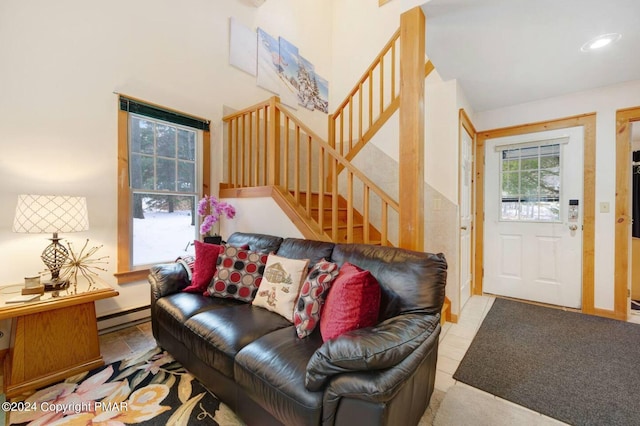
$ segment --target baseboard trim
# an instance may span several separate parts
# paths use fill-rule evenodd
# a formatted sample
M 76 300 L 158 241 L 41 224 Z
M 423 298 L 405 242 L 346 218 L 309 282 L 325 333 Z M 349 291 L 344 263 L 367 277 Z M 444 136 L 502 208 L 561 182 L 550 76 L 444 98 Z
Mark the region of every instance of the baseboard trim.
M 135 308 L 97 317 L 99 333 L 103 334 L 123 328 L 141 323 L 149 320 L 150 316 L 150 305 Z

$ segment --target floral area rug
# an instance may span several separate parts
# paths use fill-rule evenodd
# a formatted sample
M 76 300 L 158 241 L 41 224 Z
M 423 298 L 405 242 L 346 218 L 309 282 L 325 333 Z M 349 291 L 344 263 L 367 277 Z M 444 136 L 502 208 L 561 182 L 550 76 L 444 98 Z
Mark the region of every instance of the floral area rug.
M 213 394 L 205 388 L 173 358 L 158 347 L 149 351 L 67 379 L 63 382 L 39 390 L 25 400 L 15 404 L 9 415 L 9 425 L 49 426 L 60 425 L 96 425 L 113 426 L 134 424 L 148 426 L 163 425 L 214 425 L 227 426 L 243 424 L 234 413 Z

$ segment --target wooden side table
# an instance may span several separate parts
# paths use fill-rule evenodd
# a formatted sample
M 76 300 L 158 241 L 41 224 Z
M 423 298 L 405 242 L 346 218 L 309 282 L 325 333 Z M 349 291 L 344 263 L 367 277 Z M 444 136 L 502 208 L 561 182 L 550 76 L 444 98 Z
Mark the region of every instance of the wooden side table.
M 4 368 L 4 392 L 7 398 L 13 398 L 87 370 L 104 365 L 99 346 L 95 301 L 116 296 L 120 294 L 104 282 L 99 282 L 91 286 L 87 284 L 60 291 L 58 295 L 46 292 L 39 301 L 15 304 L 5 302 L 16 294 L 4 294 L 0 286 L 0 319 L 13 319 L 9 351 L 5 359 Z

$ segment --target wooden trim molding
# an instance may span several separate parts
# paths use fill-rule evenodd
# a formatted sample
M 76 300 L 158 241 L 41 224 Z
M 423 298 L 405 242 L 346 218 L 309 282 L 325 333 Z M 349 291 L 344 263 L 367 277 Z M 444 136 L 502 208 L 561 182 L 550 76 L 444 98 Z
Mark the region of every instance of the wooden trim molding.
M 583 237 L 582 274 L 582 312 L 602 316 L 615 316 L 617 312 L 595 309 L 594 293 L 595 285 L 594 277 L 595 261 L 595 198 L 596 154 L 596 113 L 588 113 L 549 121 L 532 123 L 478 132 L 476 141 L 475 172 L 476 201 L 475 206 L 474 220 L 476 224 L 475 245 L 474 294 L 482 294 L 483 282 L 483 265 L 484 255 L 483 251 L 484 235 L 484 151 L 486 140 L 502 137 L 580 126 L 584 127 L 584 175 L 583 182 L 584 214 Z
M 399 138 L 400 142 L 399 153 L 399 193 L 402 197 L 399 214 L 399 247 L 423 252 L 424 242 L 424 146 L 425 124 L 424 114 L 425 52 L 425 16 L 420 7 L 414 7 L 400 16 L 400 77 Z
M 473 162 L 471 176 L 471 199 L 470 210 L 472 218 L 471 224 L 471 250 L 470 257 L 472 277 L 471 286 L 472 294 L 482 294 L 476 292 L 475 257 L 475 232 L 477 227 L 474 214 L 476 201 L 475 198 L 476 187 L 475 170 L 475 164 Z M 476 159 L 476 145 L 477 133 L 475 127 L 471 121 L 465 110 L 462 107 L 459 111 L 458 151 L 460 157 L 462 151 L 462 133 L 466 131 L 470 135 L 472 142 L 472 158 Z M 458 207 L 462 204 L 461 196 L 462 192 L 462 183 L 459 179 L 458 186 Z M 461 283 L 459 283 L 459 302 L 461 299 Z M 461 259 L 461 247 L 458 248 L 458 259 Z M 460 166 L 460 158 L 459 159 L 459 168 Z
M 631 167 L 631 124 L 640 120 L 640 107 L 635 107 L 616 111 L 616 186 L 615 209 L 615 225 L 614 234 L 615 238 L 614 261 L 614 311 L 618 319 L 626 320 L 629 308 L 628 301 L 628 292 L 631 275 L 630 253 L 631 231 L 631 205 L 632 197 L 630 185 Z
M 129 175 L 128 140 L 128 130 L 129 116 L 128 112 L 118 109 L 118 170 L 117 193 L 117 259 L 116 266 L 118 273 L 128 272 L 130 269 L 131 250 L 130 239 L 132 225 L 129 213 L 131 210 L 131 195 L 129 183 L 130 179 Z M 117 281 L 120 284 L 128 281 L 121 281 L 116 274 Z

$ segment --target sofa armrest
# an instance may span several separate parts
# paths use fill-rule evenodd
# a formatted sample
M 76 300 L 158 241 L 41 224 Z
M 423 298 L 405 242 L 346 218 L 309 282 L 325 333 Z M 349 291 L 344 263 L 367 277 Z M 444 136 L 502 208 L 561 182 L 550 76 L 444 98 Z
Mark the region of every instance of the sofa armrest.
M 352 331 L 344 334 L 335 339 L 328 340 L 316 351 L 308 362 L 305 380 L 305 387 L 311 391 L 320 391 L 333 375 L 349 372 L 380 370 L 396 366 L 411 354 L 439 328 L 439 315 L 407 314 L 391 318 L 375 326 Z
M 333 425 L 339 417 L 343 418 L 359 418 L 363 413 L 349 413 L 349 407 L 353 408 L 363 405 L 359 404 L 342 404 L 347 400 L 358 400 L 373 406 L 383 407 L 389 404 L 400 395 L 404 394 L 405 399 L 410 394 L 409 400 L 425 397 L 425 406 L 433 390 L 433 379 L 436 373 L 435 369 L 440 331 L 439 323 L 431 335 L 411 353 L 394 367 L 380 370 L 347 372 L 333 377 L 326 386 L 323 398 L 323 425 Z M 400 424 L 397 422 L 386 422 L 370 421 L 369 424 Z M 342 408 L 348 411 L 340 415 Z M 420 416 L 425 409 L 419 409 Z
M 152 304 L 160 298 L 167 295 L 179 292 L 189 284 L 188 274 L 182 264 L 178 263 L 169 263 L 153 266 L 150 270 L 148 280 L 151 286 Z

